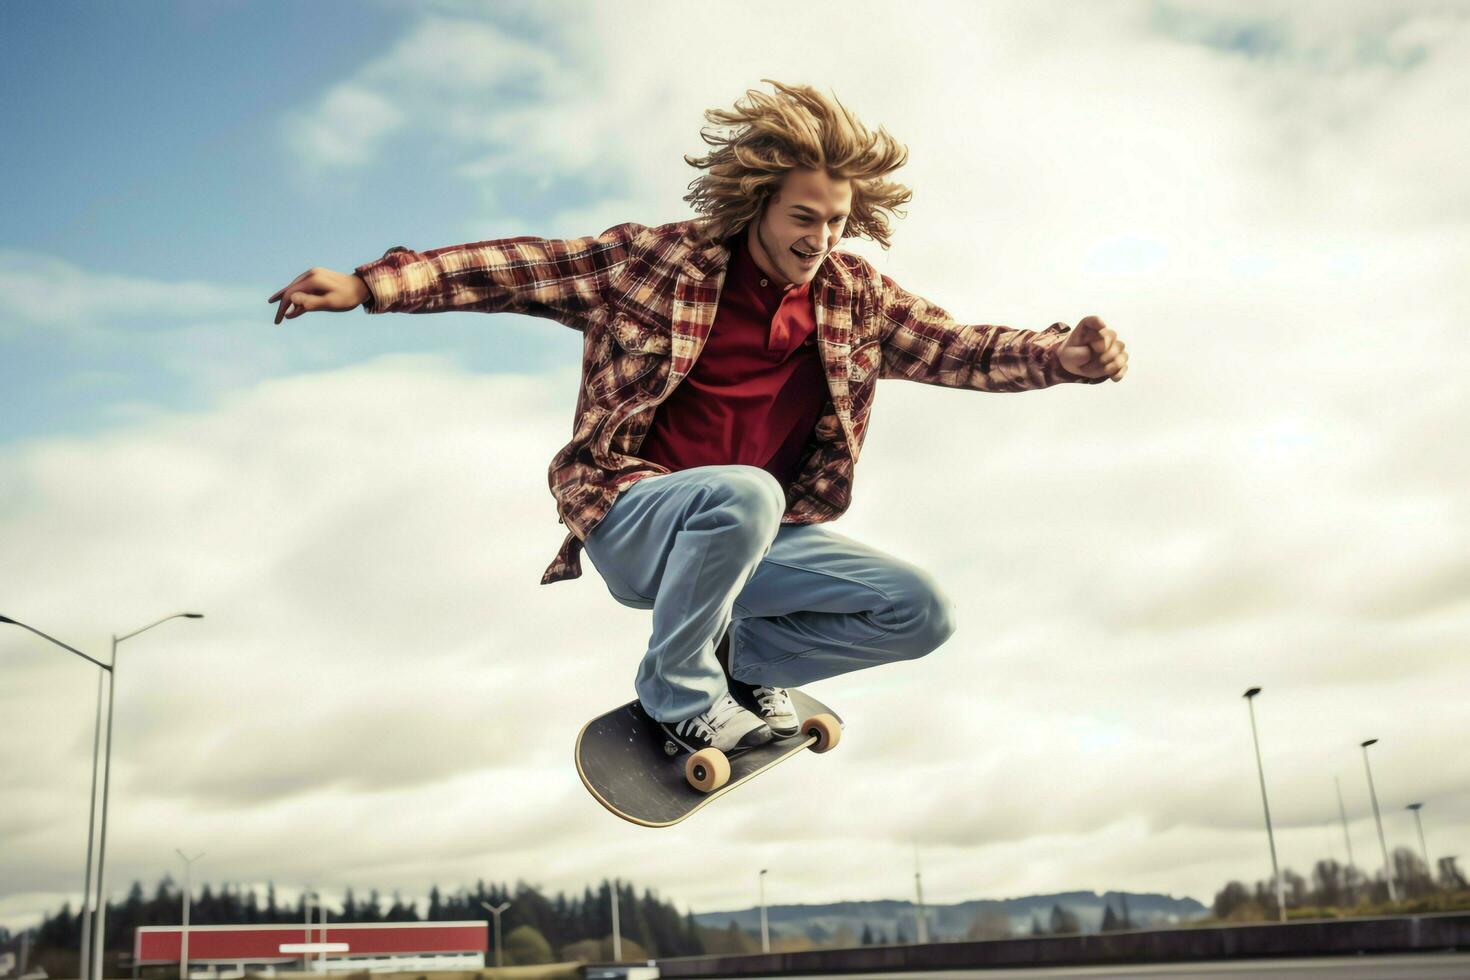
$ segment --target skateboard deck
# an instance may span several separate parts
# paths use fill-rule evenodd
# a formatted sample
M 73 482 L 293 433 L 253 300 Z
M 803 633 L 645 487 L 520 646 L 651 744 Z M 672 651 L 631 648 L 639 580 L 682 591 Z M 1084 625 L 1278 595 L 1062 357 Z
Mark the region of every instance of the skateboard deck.
M 810 749 L 823 753 L 838 743 L 843 722 L 831 709 L 797 689 L 787 690 L 802 724 L 799 733 L 729 756 L 710 749 L 692 755 L 680 748 L 672 755 L 666 749 L 667 737 L 635 700 L 593 719 L 581 729 L 575 745 L 575 760 L 579 776 L 591 795 L 608 810 L 625 820 L 648 827 L 666 827 L 678 823 L 708 803 L 791 756 Z M 720 782 L 718 769 L 728 763 L 728 778 Z M 719 756 L 710 767 L 708 753 Z M 696 788 L 694 782 L 702 782 L 707 788 Z

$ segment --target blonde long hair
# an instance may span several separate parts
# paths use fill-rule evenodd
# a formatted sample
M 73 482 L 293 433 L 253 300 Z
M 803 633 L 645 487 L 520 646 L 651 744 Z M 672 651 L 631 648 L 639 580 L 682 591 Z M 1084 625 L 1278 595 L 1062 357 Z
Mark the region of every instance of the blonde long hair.
M 704 216 L 699 226 L 706 241 L 722 241 L 756 218 L 789 171 L 801 167 L 826 171 L 833 179 L 852 179 L 852 202 L 843 237 L 869 237 L 886 250 L 890 245 L 889 212 L 904 216 L 897 208 L 911 199 L 910 188 L 881 178 L 905 164 L 909 151 L 881 127 L 873 134 L 840 102 L 809 87 L 762 79 L 776 88 L 776 95 L 749 89 L 744 100 L 737 100 L 733 110 L 709 109 L 704 114 L 709 124 L 733 129 L 725 133 L 701 129 L 702 141 L 716 149 L 702 157 L 683 157 L 690 165 L 707 171 L 692 181 L 684 200 Z

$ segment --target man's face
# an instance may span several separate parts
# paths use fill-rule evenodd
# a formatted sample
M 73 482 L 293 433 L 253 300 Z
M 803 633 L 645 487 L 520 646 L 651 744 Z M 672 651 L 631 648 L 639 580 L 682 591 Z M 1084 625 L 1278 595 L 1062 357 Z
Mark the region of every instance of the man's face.
M 827 254 L 836 246 L 844 230 L 852 198 L 851 180 L 833 179 L 825 171 L 801 168 L 790 171 L 785 177 L 780 188 L 766 203 L 758 220 L 752 223 L 748 235 L 749 246 L 757 265 L 762 271 L 783 283 L 802 284 L 811 280 Z

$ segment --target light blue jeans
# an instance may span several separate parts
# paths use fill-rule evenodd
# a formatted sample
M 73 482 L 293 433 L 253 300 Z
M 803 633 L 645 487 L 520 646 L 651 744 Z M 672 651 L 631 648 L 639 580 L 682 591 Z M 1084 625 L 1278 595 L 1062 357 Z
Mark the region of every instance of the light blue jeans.
M 858 669 L 921 657 L 941 645 L 954 631 L 954 606 L 926 571 L 832 531 L 825 525 L 781 525 L 786 499 L 778 481 L 765 470 L 748 465 L 715 465 L 644 478 L 622 493 L 584 542 L 585 551 L 616 600 L 627 606 L 652 610 L 652 636 L 635 678 L 635 691 L 650 717 L 674 722 L 706 710 L 727 691 L 727 681 L 714 649 L 729 628 L 729 667 L 733 677 L 750 684 L 795 687 Z

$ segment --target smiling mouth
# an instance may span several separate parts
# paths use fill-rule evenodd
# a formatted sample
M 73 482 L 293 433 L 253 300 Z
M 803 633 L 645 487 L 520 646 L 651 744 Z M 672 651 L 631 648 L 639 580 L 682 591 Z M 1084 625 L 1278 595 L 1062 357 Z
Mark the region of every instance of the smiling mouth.
M 821 251 L 811 252 L 804 252 L 792 246 L 791 251 L 804 261 L 809 261 L 815 258 L 821 254 Z

